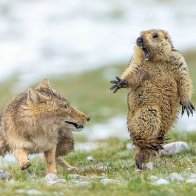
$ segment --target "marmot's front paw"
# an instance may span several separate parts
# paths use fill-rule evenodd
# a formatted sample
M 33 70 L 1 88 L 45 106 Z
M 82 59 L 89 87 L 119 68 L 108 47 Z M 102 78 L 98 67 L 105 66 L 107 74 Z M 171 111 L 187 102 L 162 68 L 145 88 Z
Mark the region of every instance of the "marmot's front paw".
M 182 102 L 181 100 L 180 104 L 182 105 L 182 113 L 181 111 L 182 116 L 183 116 L 185 109 L 189 118 L 190 112 L 193 116 L 193 111 L 195 111 L 195 109 L 193 105 L 190 101 L 186 102 Z
M 128 86 L 128 82 L 125 80 L 123 80 L 116 76 L 116 80 L 112 80 L 111 83 L 114 84 L 114 85 L 109 89 L 113 91 L 113 93 L 115 93 L 121 88 L 126 88 Z

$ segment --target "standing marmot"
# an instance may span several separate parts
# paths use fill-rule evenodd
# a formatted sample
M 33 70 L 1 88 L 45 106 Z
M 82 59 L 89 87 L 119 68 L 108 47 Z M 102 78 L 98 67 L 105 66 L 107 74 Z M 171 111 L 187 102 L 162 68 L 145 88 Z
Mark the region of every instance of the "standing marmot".
M 134 53 L 129 66 L 122 75 L 120 80 L 117 76 L 115 80 L 110 82 L 114 84 L 111 88 L 115 94 L 119 88 L 128 88 L 128 129 L 135 145 L 137 146 L 138 150 L 135 158 L 137 169 L 143 169 L 144 164 L 148 162 L 157 155 L 163 144 L 165 139 L 165 134 L 170 130 L 176 119 L 179 111 L 179 104 L 182 104 L 182 116 L 185 109 L 188 116 L 193 113 L 194 108 L 190 101 L 191 97 L 192 89 L 191 79 L 189 74 L 188 67 L 182 55 L 176 50 L 174 48 L 168 33 L 162 30 L 154 29 L 153 30 L 143 31 L 137 41 Z

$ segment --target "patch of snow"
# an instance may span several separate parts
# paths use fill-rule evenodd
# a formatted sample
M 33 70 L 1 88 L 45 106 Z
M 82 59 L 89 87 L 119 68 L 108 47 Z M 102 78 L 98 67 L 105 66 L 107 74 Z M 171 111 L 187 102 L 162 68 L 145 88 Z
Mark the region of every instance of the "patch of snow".
M 168 177 L 169 180 L 174 181 L 184 181 L 184 178 L 179 174 L 175 172 L 173 173 L 171 173 Z
M 126 0 L 113 0 L 109 1 L 101 0 L 94 0 L 90 1 L 84 0 L 59 0 L 58 2 L 51 0 L 46 1 L 22 0 L 0 1 L 2 10 L 0 14 L 0 54 L 1 58 L 0 75 L 1 80 L 8 78 L 14 73 L 19 73 L 20 77 L 21 85 L 27 85 L 48 75 L 83 71 L 108 64 L 123 62 L 128 62 L 131 56 L 133 46 L 137 37 L 142 30 L 153 28 L 159 28 L 168 30 L 177 49 L 191 49 L 196 46 L 196 41 L 195 37 L 196 31 L 195 21 L 196 17 L 195 11 L 196 7 L 196 0 L 180 1 L 175 0 L 171 1 L 137 0 L 128 1 Z M 183 35 L 188 35 L 185 39 Z
M 96 150 L 99 146 L 97 143 L 93 142 L 86 142 L 80 143 L 82 142 L 77 142 L 75 145 L 75 150 L 84 151 L 89 151 Z M 85 136 L 85 133 L 84 134 Z
M 152 184 L 156 185 L 165 185 L 169 184 L 169 181 L 166 179 L 160 178 L 162 179 L 159 179 Z
M 195 111 L 192 117 L 191 115 L 188 119 L 188 115 L 187 117 L 186 112 L 181 118 L 181 115 L 179 115 L 176 125 L 174 130 L 176 131 L 185 132 L 183 131 L 189 132 L 196 131 L 196 113 Z
M 195 184 L 196 184 L 196 179 L 195 178 L 191 178 L 191 179 L 186 180 L 186 183 Z
M 126 117 L 115 117 L 105 122 L 107 123 L 93 125 L 92 127 L 86 129 L 84 132 L 80 133 L 80 134 L 85 136 L 89 141 L 98 140 L 102 140 L 107 139 L 111 137 L 116 137 L 124 139 L 127 138 L 125 139 L 129 138 L 129 134 L 127 130 L 127 128 Z

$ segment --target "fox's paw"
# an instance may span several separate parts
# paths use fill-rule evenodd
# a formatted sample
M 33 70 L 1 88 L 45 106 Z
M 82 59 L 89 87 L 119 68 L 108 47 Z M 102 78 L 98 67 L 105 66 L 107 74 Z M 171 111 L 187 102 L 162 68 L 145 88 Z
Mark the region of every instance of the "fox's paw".
M 23 162 L 20 166 L 20 169 L 23 170 L 24 170 L 30 167 L 31 165 L 30 161 L 25 161 L 27 162 Z
M 69 171 L 73 172 L 74 173 L 78 173 L 79 171 L 79 169 L 78 168 L 73 166 L 70 166 L 66 169 Z
M 112 80 L 111 83 L 114 85 L 109 89 L 113 91 L 113 93 L 115 93 L 121 88 L 126 88 L 128 86 L 128 82 L 125 80 L 123 80 L 116 76 L 116 80 Z
M 185 111 L 185 109 L 189 118 L 190 113 L 193 117 L 193 111 L 195 111 L 195 109 L 193 105 L 190 101 L 186 102 L 181 101 L 180 103 L 182 106 L 182 111 L 181 113 L 182 117 Z

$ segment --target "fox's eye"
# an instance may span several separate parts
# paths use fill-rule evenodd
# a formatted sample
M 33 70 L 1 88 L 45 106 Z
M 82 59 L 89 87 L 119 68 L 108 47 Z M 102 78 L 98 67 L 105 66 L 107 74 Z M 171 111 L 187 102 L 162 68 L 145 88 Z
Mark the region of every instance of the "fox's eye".
M 154 38 L 152 39 L 158 38 L 158 34 L 156 33 L 155 34 L 154 33 L 152 37 Z

